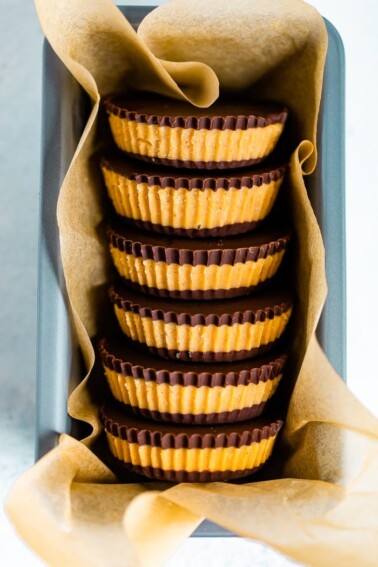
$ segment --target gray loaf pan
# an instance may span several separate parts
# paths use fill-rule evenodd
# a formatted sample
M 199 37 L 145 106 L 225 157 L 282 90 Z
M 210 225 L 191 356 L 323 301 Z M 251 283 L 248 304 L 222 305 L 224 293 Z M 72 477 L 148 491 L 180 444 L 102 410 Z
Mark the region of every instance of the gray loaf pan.
M 59 190 L 75 150 L 89 114 L 90 107 L 85 93 L 45 41 L 43 51 L 43 97 L 42 154 L 38 302 L 37 387 L 37 438 L 36 457 L 40 458 L 57 444 L 60 433 L 66 432 L 77 436 L 74 425 L 67 413 L 67 399 L 69 394 L 82 377 L 81 360 L 68 315 L 65 285 L 61 263 L 56 211 Z M 322 231 L 326 250 L 326 267 L 329 291 L 327 300 L 317 332 L 319 340 L 334 367 L 345 380 L 345 339 L 346 335 L 345 296 L 345 227 L 344 194 L 344 57 L 342 41 L 334 26 L 326 21 L 329 41 L 318 133 L 319 162 L 315 174 L 306 179 L 309 194 Z M 155 7 L 120 7 L 123 12 L 134 27 Z M 203 522 L 194 535 L 203 536 L 224 536 L 232 534 L 209 522 Z

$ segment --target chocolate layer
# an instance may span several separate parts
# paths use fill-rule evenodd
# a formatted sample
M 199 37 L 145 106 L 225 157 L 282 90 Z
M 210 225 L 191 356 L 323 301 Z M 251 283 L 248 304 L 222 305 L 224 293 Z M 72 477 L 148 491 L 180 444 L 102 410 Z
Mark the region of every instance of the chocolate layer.
M 100 411 L 100 419 L 105 429 L 113 435 L 125 440 L 130 443 L 135 443 L 141 446 L 146 445 L 168 449 L 175 449 L 186 448 L 190 449 L 240 447 L 261 441 L 277 434 L 283 424 L 281 420 L 270 420 L 262 418 L 232 424 L 212 425 L 207 426 L 150 422 L 131 413 L 127 413 L 117 404 L 107 403 Z
M 123 337 L 115 336 L 108 339 L 102 339 L 99 343 L 98 348 L 103 364 L 111 370 L 123 375 L 155 382 L 162 384 L 202 387 L 202 386 L 213 387 L 237 386 L 252 383 L 266 382 L 275 378 L 282 373 L 286 362 L 287 356 L 281 352 L 264 357 L 232 363 L 226 366 L 224 364 L 192 363 L 189 367 L 177 359 L 164 359 L 151 355 L 149 351 L 141 348 L 132 341 Z
M 285 123 L 288 113 L 285 107 L 278 105 L 260 105 L 239 101 L 219 99 L 208 108 L 198 108 L 187 102 L 168 98 L 150 93 L 131 93 L 127 95 L 114 95 L 109 97 L 103 102 L 107 112 L 132 121 L 165 127 L 173 127 L 180 128 L 230 130 L 264 127 L 276 123 Z
M 112 218 L 106 230 L 107 238 L 110 244 L 122 252 L 131 255 L 156 262 L 162 262 L 181 265 L 189 264 L 193 266 L 230 265 L 251 261 L 255 262 L 266 257 L 280 252 L 286 248 L 290 238 L 288 230 L 270 227 L 256 232 L 219 239 L 209 239 L 179 238 L 174 235 L 170 236 L 149 233 L 127 224 L 121 218 Z
M 190 414 L 173 413 L 154 411 L 150 411 L 146 409 L 142 409 L 135 406 L 123 405 L 128 411 L 154 421 L 165 422 L 169 422 L 179 424 L 196 425 L 211 425 L 233 423 L 249 420 L 260 416 L 264 410 L 267 402 L 263 402 L 250 407 L 246 407 L 240 410 L 224 411 L 216 413 Z
M 126 159 L 123 152 L 112 150 L 106 153 L 101 160 L 101 166 L 131 180 L 135 180 L 139 184 L 146 183 L 150 186 L 160 186 L 164 188 L 196 190 L 210 189 L 214 191 L 218 189 L 239 189 L 243 187 L 251 188 L 266 185 L 283 177 L 287 166 L 268 166 L 238 171 L 233 170 L 230 174 L 225 173 L 221 175 L 198 171 L 190 175 L 187 169 L 168 168 L 160 167 L 156 164 L 142 163 L 138 160 Z
M 293 295 L 290 290 L 277 288 L 277 284 L 268 286 L 262 291 L 252 296 L 230 299 L 226 299 L 221 302 L 207 301 L 188 301 L 178 299 L 173 302 L 167 299 L 144 295 L 119 283 L 110 287 L 109 294 L 112 303 L 125 311 L 130 311 L 138 314 L 142 317 L 148 317 L 154 320 L 162 320 L 166 323 L 174 323 L 180 325 L 214 325 L 218 326 L 248 323 L 254 323 L 279 316 L 291 308 L 293 301 Z
M 169 235 L 181 236 L 189 238 L 203 238 L 205 237 L 214 238 L 237 235 L 253 230 L 261 226 L 263 221 L 258 221 L 228 224 L 220 227 L 193 229 L 175 228 L 171 226 L 167 226 L 137 219 L 133 219 L 128 217 L 126 222 L 130 224 L 151 232 Z
M 184 350 L 173 350 L 162 347 L 158 348 L 153 346 L 147 346 L 148 350 L 153 354 L 160 357 L 180 360 L 184 362 L 194 362 L 201 361 L 207 363 L 218 363 L 223 362 L 230 363 L 236 361 L 241 361 L 245 359 L 257 356 L 261 356 L 274 348 L 279 340 L 276 340 L 249 350 L 233 350 L 226 352 L 214 352 L 212 351 L 200 352 Z
M 157 297 L 188 300 L 205 300 L 226 299 L 248 295 L 262 289 L 266 286 L 267 282 L 263 282 L 255 286 L 224 289 L 202 290 L 174 290 L 172 291 L 143 285 L 124 279 L 126 285 L 131 288 L 141 293 Z
M 208 471 L 182 471 L 166 470 L 150 467 L 133 466 L 125 463 L 117 458 L 113 457 L 117 468 L 117 476 L 123 477 L 122 471 L 125 470 L 125 480 L 128 480 L 128 475 L 130 472 L 134 472 L 140 475 L 146 476 L 153 479 L 178 483 L 184 482 L 195 483 L 199 482 L 203 483 L 208 482 L 219 482 L 248 476 L 258 471 L 265 463 L 259 466 L 251 469 L 232 471 L 216 471 L 212 472 Z
M 237 161 L 238 160 L 224 161 L 196 161 L 190 160 L 170 159 L 158 157 L 151 157 L 144 155 L 129 152 L 125 152 L 129 156 L 135 159 L 142 161 L 174 168 L 201 169 L 216 170 L 214 169 L 220 170 L 237 169 L 254 165 L 259 164 L 265 159 L 265 156 L 257 158 L 246 159 Z

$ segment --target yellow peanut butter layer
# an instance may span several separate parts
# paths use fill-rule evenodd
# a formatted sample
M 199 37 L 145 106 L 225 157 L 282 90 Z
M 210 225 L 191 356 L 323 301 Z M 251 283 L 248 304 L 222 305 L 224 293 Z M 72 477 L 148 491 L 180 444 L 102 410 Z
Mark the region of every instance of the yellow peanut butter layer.
M 256 286 L 274 276 L 280 265 L 285 251 L 283 250 L 255 261 L 249 261 L 242 263 L 206 266 L 202 265 L 193 266 L 189 264 L 180 265 L 146 259 L 122 252 L 114 246 L 110 246 L 111 255 L 115 266 L 120 275 L 134 283 L 152 288 L 172 291 L 199 290 L 205 291 L 222 289 L 227 290 L 236 288 Z
M 237 351 L 249 351 L 271 343 L 278 339 L 284 331 L 292 313 L 291 307 L 280 315 L 253 323 L 236 323 L 232 325 L 180 325 L 172 322 L 166 323 L 162 320 L 154 320 L 150 317 L 142 317 L 138 312 L 126 311 L 114 304 L 115 313 L 122 331 L 133 340 L 146 344 L 150 347 L 162 348 L 174 351 L 185 351 L 197 353 L 211 352 L 216 353 L 227 353 Z
M 248 128 L 244 130 L 238 129 L 234 130 L 200 129 L 163 126 L 144 123 L 110 114 L 109 119 L 110 125 L 115 142 L 120 149 L 131 154 L 153 158 L 197 162 L 230 162 L 264 158 L 273 150 L 282 132 L 284 124 L 279 122 L 260 127 Z
M 116 212 L 121 216 L 166 227 L 189 230 L 198 229 L 211 229 L 239 223 L 248 223 L 261 221 L 268 215 L 272 208 L 283 180 L 283 176 L 266 184 L 250 187 L 209 189 L 192 189 L 167 187 L 163 188 L 159 185 L 150 185 L 146 182 L 139 183 L 105 167 L 102 168 L 106 186 Z
M 178 384 L 172 385 L 165 383 L 158 383 L 154 381 L 147 381 L 142 378 L 135 378 L 131 376 L 127 376 L 105 367 L 106 376 L 113 396 L 122 403 L 153 412 L 176 414 L 191 414 L 195 415 L 228 412 L 233 412 L 266 402 L 274 394 L 283 374 L 278 375 L 274 379 L 255 383 L 209 387 L 205 386 L 198 387 L 190 385 L 186 386 Z
M 201 448 L 181 448 L 165 449 L 148 445 L 139 445 L 135 443 L 131 443 L 106 431 L 107 438 L 111 452 L 117 458 L 125 463 L 140 467 L 152 467 L 156 469 L 171 471 L 208 471 L 212 472 L 219 471 L 237 471 L 253 469 L 265 463 L 270 456 L 276 439 L 276 435 L 251 444 L 237 447 Z

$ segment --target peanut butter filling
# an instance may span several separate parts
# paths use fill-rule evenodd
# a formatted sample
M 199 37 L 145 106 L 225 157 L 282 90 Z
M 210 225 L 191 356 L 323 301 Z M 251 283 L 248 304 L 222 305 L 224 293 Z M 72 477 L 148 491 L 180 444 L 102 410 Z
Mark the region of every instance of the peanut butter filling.
M 119 401 L 131 406 L 162 413 L 181 414 L 191 414 L 195 415 L 226 412 L 230 412 L 266 402 L 275 392 L 282 377 L 282 373 L 271 380 L 256 383 L 243 384 L 236 386 L 231 385 L 210 387 L 206 386 L 197 387 L 193 386 L 171 385 L 166 383 L 160 384 L 155 382 L 123 375 L 105 367 L 106 376 L 113 396 Z
M 279 122 L 260 127 L 248 128 L 244 130 L 220 130 L 214 129 L 210 130 L 154 125 L 118 117 L 110 113 L 109 118 L 110 125 L 115 142 L 121 150 L 136 155 L 152 158 L 156 157 L 164 159 L 197 162 L 241 162 L 245 160 L 260 159 L 268 155 L 274 148 L 282 132 L 284 124 Z
M 150 317 L 141 317 L 139 313 L 124 310 L 115 304 L 114 307 L 116 316 L 123 332 L 133 340 L 146 344 L 151 347 L 160 348 L 176 351 L 228 353 L 228 352 L 250 350 L 269 344 L 279 338 L 283 332 L 290 318 L 292 311 L 291 307 L 280 315 L 276 315 L 272 318 L 264 321 L 237 323 L 230 325 L 179 325 L 173 322 L 167 323 L 162 320 L 154 320 Z
M 118 214 L 125 217 L 164 226 L 185 229 L 210 229 L 240 223 L 257 222 L 264 219 L 270 212 L 282 183 L 283 177 L 269 183 L 259 186 L 223 189 L 192 189 L 167 187 L 163 188 L 158 185 L 151 186 L 147 182 L 139 183 L 135 180 L 131 180 L 103 167 L 102 170 L 109 195 Z
M 173 291 L 196 290 L 207 290 L 230 289 L 244 287 L 253 287 L 269 279 L 277 272 L 285 252 L 284 250 L 256 261 L 249 261 L 232 265 L 225 264 L 220 266 L 216 265 L 205 266 L 201 265 L 193 266 L 189 264 L 180 265 L 146 259 L 127 254 L 111 245 L 110 249 L 114 264 L 120 275 L 127 279 L 142 286 Z
M 140 445 L 136 443 L 130 443 L 106 431 L 107 438 L 111 452 L 117 458 L 130 465 L 173 471 L 180 471 L 184 470 L 188 472 L 197 471 L 235 471 L 252 469 L 261 465 L 270 457 L 276 439 L 276 435 L 251 444 L 240 447 L 200 448 L 182 448 L 164 449 L 147 445 Z

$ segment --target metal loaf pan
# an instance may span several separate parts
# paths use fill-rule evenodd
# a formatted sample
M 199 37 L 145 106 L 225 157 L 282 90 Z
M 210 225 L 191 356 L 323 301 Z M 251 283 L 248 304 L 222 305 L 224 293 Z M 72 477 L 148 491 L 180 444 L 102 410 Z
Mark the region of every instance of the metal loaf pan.
M 56 211 L 59 190 L 88 117 L 90 108 L 85 94 L 45 40 L 43 54 L 43 96 L 42 161 L 38 301 L 37 392 L 37 441 L 36 454 L 39 458 L 56 445 L 60 433 L 65 432 L 75 435 L 72 422 L 67 413 L 67 397 L 81 377 L 79 352 L 70 323 L 67 308 L 65 286 L 61 263 Z M 317 332 L 319 340 L 332 364 L 345 380 L 345 345 L 346 330 L 345 303 L 345 224 L 344 201 L 344 55 L 341 38 L 333 25 L 326 21 L 329 39 L 318 136 L 319 162 L 315 173 L 306 180 L 310 197 L 322 231 L 326 250 L 326 266 L 329 292 L 326 304 Z M 121 7 L 123 12 L 135 28 L 153 7 Z M 206 536 L 233 535 L 209 522 L 204 522 L 193 535 Z

